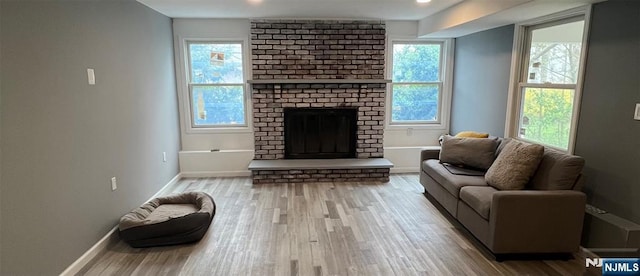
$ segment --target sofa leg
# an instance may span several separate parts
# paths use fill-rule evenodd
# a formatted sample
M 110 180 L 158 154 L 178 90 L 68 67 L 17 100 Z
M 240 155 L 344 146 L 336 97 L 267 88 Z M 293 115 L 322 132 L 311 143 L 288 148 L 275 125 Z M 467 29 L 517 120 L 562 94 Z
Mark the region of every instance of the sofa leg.
M 560 259 L 564 261 L 569 261 L 574 259 L 574 257 L 572 253 L 561 253 Z

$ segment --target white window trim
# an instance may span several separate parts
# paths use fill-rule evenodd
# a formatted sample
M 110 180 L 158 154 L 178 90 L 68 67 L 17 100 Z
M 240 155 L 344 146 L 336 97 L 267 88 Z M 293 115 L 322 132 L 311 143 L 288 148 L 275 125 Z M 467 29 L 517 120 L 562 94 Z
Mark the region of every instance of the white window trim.
M 455 44 L 453 39 L 421 39 L 413 37 L 390 37 L 387 42 L 386 65 L 385 67 L 387 79 L 392 79 L 393 61 L 393 45 L 397 43 L 440 43 L 442 46 L 441 63 L 444 68 L 440 68 L 441 80 L 441 94 L 439 98 L 439 119 L 437 122 L 421 123 L 392 123 L 391 105 L 392 97 L 392 84 L 387 85 L 385 125 L 385 129 L 391 130 L 426 129 L 437 130 L 441 130 L 448 133 L 449 129 L 453 75 L 454 51 Z
M 178 92 L 179 110 L 181 121 L 181 125 L 184 132 L 188 134 L 197 134 L 201 133 L 205 134 L 220 133 L 249 133 L 253 131 L 252 108 L 250 85 L 246 82 L 251 78 L 251 73 L 250 50 L 248 46 L 248 38 L 213 38 L 191 37 L 179 37 L 178 54 L 178 64 L 176 64 L 176 69 L 178 77 Z M 190 80 L 188 49 L 186 45 L 195 42 L 205 42 L 222 43 L 226 42 L 233 43 L 241 43 L 243 54 L 243 73 L 244 83 L 242 83 L 244 89 L 245 119 L 245 124 L 237 126 L 203 127 L 194 127 L 192 121 L 193 111 L 192 113 L 191 98 Z
M 514 39 L 512 49 L 512 60 L 511 64 L 509 88 L 506 113 L 505 132 L 504 136 L 515 139 L 530 142 L 529 140 L 518 137 L 518 130 L 522 97 L 520 81 L 525 69 L 522 63 L 522 55 L 529 50 L 524 48 L 526 40 L 526 29 L 528 26 L 544 24 L 577 16 L 584 16 L 584 23 L 582 47 L 580 66 L 578 73 L 578 79 L 575 85 L 566 85 L 570 88 L 575 88 L 573 107 L 573 116 L 570 129 L 568 150 L 558 148 L 556 149 L 569 153 L 573 153 L 575 148 L 576 133 L 579 115 L 587 53 L 591 12 L 591 5 L 588 5 L 576 8 L 531 20 L 516 24 L 514 30 Z M 528 84 L 527 86 L 534 86 L 544 88 L 545 84 Z

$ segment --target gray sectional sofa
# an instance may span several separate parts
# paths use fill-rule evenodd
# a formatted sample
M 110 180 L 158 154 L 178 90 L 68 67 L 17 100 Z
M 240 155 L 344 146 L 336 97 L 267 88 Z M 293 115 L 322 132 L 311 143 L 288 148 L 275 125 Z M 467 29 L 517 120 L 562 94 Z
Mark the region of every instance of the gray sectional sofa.
M 580 157 L 563 153 L 545 146 L 541 161 L 530 180 L 522 190 L 500 190 L 487 184 L 483 172 L 454 174 L 439 161 L 440 150 L 423 150 L 420 159 L 420 182 L 425 188 L 425 193 L 429 195 L 491 251 L 496 257 L 508 254 L 553 253 L 570 253 L 579 251 L 586 197 L 581 191 L 583 181 L 581 172 L 585 161 Z M 496 138 L 498 147 L 495 155 L 500 155 L 500 149 L 509 140 Z

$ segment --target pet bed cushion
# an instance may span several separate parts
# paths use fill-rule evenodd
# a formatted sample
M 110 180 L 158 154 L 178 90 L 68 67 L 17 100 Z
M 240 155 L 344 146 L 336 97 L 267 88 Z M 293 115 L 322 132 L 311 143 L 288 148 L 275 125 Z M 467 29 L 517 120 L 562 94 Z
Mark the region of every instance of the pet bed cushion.
M 198 241 L 203 237 L 207 230 L 215 213 L 215 204 L 212 198 L 208 194 L 201 192 L 190 192 L 156 198 L 135 209 L 121 218 L 119 225 L 119 232 L 122 239 L 133 247 L 145 247 L 171 245 Z

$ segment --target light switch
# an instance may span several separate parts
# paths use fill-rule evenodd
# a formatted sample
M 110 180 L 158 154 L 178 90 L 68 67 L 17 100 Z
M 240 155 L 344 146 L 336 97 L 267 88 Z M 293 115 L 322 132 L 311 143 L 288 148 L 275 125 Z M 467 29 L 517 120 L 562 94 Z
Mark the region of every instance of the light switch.
M 634 119 L 636 120 L 640 120 L 640 103 L 636 103 L 635 111 L 634 115 Z
M 95 78 L 94 69 L 90 68 L 87 69 L 88 84 L 91 85 L 95 85 Z

